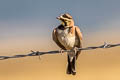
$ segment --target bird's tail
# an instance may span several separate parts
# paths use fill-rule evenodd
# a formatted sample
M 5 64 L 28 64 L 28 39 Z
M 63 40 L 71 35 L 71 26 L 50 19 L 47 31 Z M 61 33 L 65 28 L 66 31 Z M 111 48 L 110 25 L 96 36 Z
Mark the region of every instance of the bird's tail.
M 67 74 L 69 74 L 76 75 L 75 66 L 76 60 L 76 56 L 72 57 L 74 58 L 70 57 L 68 54 L 68 63 L 67 70 Z M 72 60 L 70 59 L 72 58 Z

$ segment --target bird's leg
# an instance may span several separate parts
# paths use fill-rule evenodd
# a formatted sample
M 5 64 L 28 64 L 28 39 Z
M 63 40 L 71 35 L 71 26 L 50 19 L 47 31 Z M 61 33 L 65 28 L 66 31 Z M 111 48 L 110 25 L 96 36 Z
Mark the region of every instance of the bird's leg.
M 61 49 L 58 51 L 62 54 L 60 55 L 63 55 L 64 51 L 65 50 Z

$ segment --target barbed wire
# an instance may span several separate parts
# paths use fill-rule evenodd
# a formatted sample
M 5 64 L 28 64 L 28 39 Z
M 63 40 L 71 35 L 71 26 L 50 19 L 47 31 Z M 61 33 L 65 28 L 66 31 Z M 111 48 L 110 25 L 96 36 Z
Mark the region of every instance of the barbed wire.
M 13 58 L 19 58 L 31 56 L 39 56 L 39 59 L 41 55 L 50 54 L 54 54 L 61 53 L 61 51 L 59 50 L 57 50 L 45 52 L 33 51 L 31 49 L 31 53 L 20 55 L 6 56 L 0 56 L 0 60 L 3 60 Z M 91 50 L 101 48 L 105 49 L 106 48 L 110 48 L 120 46 L 120 44 L 108 44 L 105 42 L 104 44 L 100 46 L 96 46 L 83 48 L 76 48 L 76 51 L 83 50 Z M 62 50 L 62 53 L 67 52 L 71 52 L 75 50 Z

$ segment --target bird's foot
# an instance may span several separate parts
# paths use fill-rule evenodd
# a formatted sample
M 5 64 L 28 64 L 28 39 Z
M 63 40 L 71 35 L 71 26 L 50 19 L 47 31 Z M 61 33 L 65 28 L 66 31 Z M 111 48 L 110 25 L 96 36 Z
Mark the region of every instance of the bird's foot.
M 62 56 L 64 52 L 64 51 L 65 50 L 61 49 L 59 51 Z
M 74 47 L 73 50 L 75 53 L 79 50 L 78 49 L 77 47 Z

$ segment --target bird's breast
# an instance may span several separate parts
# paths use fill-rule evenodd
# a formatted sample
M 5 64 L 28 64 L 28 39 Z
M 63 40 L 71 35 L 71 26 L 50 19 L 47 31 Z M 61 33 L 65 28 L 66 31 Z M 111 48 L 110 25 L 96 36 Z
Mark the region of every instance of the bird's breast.
M 68 29 L 63 30 L 57 29 L 58 37 L 59 42 L 67 49 L 72 49 L 74 47 L 75 43 L 75 36 L 74 36 L 70 33 Z

